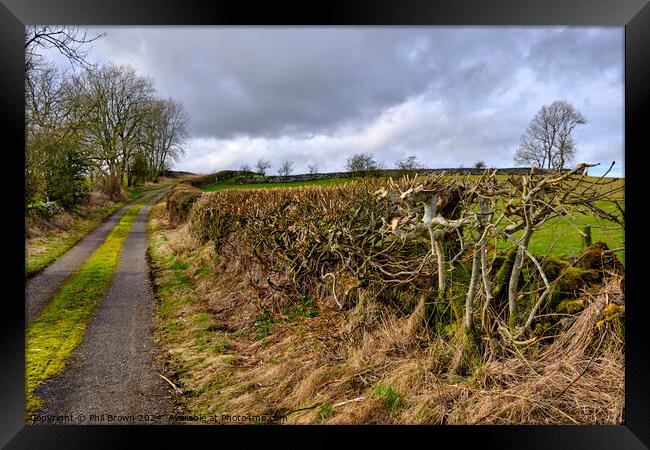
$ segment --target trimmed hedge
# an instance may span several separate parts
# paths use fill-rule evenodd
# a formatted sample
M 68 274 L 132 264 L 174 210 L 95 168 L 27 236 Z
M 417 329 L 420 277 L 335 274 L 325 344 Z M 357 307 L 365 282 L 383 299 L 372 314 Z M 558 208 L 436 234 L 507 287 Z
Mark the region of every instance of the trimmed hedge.
M 199 189 L 187 184 L 181 184 L 173 187 L 167 199 L 167 211 L 172 225 L 178 225 L 186 221 L 193 205 L 201 196 L 203 192 Z

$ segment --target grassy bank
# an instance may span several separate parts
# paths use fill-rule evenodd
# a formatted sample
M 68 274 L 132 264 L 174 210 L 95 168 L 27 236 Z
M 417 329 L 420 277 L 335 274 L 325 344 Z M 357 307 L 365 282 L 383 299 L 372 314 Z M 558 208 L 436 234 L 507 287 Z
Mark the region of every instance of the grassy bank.
M 183 390 L 183 398 L 180 405 L 185 413 L 201 415 L 211 411 L 206 402 L 206 396 L 212 398 L 212 394 L 224 387 L 232 385 L 235 381 L 224 372 L 215 378 L 206 379 L 204 371 L 222 363 L 228 366 L 231 355 L 228 350 L 230 342 L 229 333 L 217 331 L 217 325 L 200 297 L 195 293 L 196 285 L 210 276 L 210 272 L 208 259 L 195 252 L 191 255 L 177 256 L 169 246 L 169 238 L 165 218 L 165 203 L 162 202 L 152 208 L 149 226 L 149 258 L 156 288 L 155 295 L 159 303 L 156 313 L 156 337 L 164 348 L 169 364 L 167 376 Z M 189 259 L 204 266 L 192 271 L 192 275 L 188 275 Z
M 120 209 L 127 204 L 142 197 L 144 192 L 134 191 L 124 200 L 109 206 L 85 212 L 79 212 L 74 218 L 72 223 L 64 230 L 58 230 L 44 237 L 33 238 L 28 240 L 26 244 L 26 277 L 32 276 L 51 264 L 101 224 L 103 220 Z
M 94 310 L 109 284 L 118 265 L 120 250 L 142 206 L 141 203 L 130 208 L 115 227 L 108 235 L 105 241 L 64 285 L 26 331 L 26 414 L 32 414 L 42 402 L 32 393 L 40 383 L 62 371 L 68 358 L 83 338 L 86 328 Z

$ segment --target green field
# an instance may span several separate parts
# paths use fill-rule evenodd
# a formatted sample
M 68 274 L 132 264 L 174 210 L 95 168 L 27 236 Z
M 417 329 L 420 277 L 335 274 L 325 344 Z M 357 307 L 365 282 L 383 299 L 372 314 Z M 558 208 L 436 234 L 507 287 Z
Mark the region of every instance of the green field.
M 240 184 L 236 184 L 238 177 L 231 177 L 210 185 L 201 187 L 202 190 L 208 192 L 226 189 L 258 189 L 281 188 L 286 188 L 316 185 L 323 186 L 343 184 L 354 180 L 353 178 L 341 178 L 305 181 L 278 183 Z
M 624 230 L 616 223 L 592 216 L 580 214 L 572 217 L 557 217 L 550 220 L 540 229 L 533 233 L 528 249 L 533 253 L 539 255 L 549 254 L 553 256 L 580 255 L 583 247 L 583 237 L 581 233 L 585 226 L 591 226 L 592 242 L 604 241 L 610 249 L 619 249 L 625 247 Z M 625 262 L 625 251 L 617 251 L 616 254 L 623 263 Z M 501 241 L 499 247 L 503 249 L 509 247 L 509 243 Z M 614 205 L 603 208 L 609 212 L 614 212 Z M 520 233 L 516 233 L 514 237 L 519 237 Z
M 596 217 L 594 215 L 576 214 L 570 216 L 556 217 L 547 221 L 541 229 L 535 231 L 528 246 L 531 252 L 540 255 L 549 254 L 553 256 L 580 255 L 583 247 L 583 237 L 582 232 L 587 225 L 591 228 L 592 243 L 603 241 L 611 249 L 625 249 L 625 233 L 621 226 L 614 222 Z M 595 205 L 613 216 L 620 217 L 620 213 L 613 201 L 597 201 Z M 624 187 L 624 179 L 609 179 L 610 183 L 600 189 L 616 189 Z M 625 205 L 623 191 L 621 190 L 611 197 L 618 201 L 623 209 Z M 625 264 L 625 253 L 623 250 L 615 252 L 620 260 Z M 508 247 L 508 243 L 502 242 L 500 248 Z M 518 237 L 521 233 L 516 233 L 514 237 Z M 594 181 L 596 177 L 590 177 Z

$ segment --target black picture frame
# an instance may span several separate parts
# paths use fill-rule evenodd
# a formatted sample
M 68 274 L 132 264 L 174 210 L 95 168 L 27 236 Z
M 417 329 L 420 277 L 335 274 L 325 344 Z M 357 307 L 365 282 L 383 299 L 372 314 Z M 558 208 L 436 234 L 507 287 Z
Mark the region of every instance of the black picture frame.
M 205 1 L 160 0 L 155 2 L 127 0 L 111 1 L 89 0 L 0 0 L 0 127 L 3 131 L 2 141 L 5 189 L 1 201 L 5 228 L 12 234 L 0 240 L 5 248 L 3 311 L 0 335 L 0 444 L 9 448 L 112 448 L 134 444 L 133 433 L 144 439 L 164 439 L 168 446 L 175 441 L 185 443 L 197 436 L 215 445 L 224 445 L 227 438 L 248 439 L 254 434 L 267 440 L 280 439 L 286 444 L 302 445 L 319 443 L 339 446 L 353 436 L 356 441 L 367 442 L 372 438 L 396 438 L 410 445 L 419 445 L 409 439 L 412 433 L 419 434 L 426 446 L 461 445 L 470 443 L 486 448 L 504 448 L 633 449 L 650 447 L 650 380 L 646 304 L 643 292 L 642 212 L 644 208 L 644 151 L 648 146 L 645 140 L 650 119 L 648 112 L 650 93 L 650 6 L 647 0 L 488 0 L 482 1 L 372 0 L 284 3 L 225 0 Z M 333 427 L 254 427 L 224 427 L 202 426 L 141 427 L 65 426 L 24 426 L 24 307 L 20 300 L 24 289 L 24 239 L 24 194 L 18 186 L 24 186 L 24 99 L 24 24 L 136 25 L 517 25 L 625 26 L 625 191 L 627 206 L 626 245 L 626 291 L 631 296 L 626 305 L 625 412 L 624 424 L 617 426 L 489 426 L 393 427 L 389 426 Z M 349 434 L 343 442 L 331 432 Z M 442 444 L 443 440 L 457 444 Z

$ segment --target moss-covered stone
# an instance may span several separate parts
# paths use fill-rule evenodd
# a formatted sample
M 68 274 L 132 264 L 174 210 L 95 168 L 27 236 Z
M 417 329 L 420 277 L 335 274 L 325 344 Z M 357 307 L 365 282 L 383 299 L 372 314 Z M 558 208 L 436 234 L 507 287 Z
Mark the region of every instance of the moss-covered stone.
M 562 300 L 575 298 L 579 296 L 582 290 L 588 286 L 600 281 L 600 276 L 597 271 L 576 267 L 566 267 L 560 274 L 556 281 L 550 296 L 549 301 L 551 308 L 555 309 Z
M 568 261 L 552 256 L 548 256 L 543 259 L 543 261 L 541 265 L 545 275 L 550 283 L 557 279 L 561 272 L 570 265 Z
M 603 241 L 598 241 L 585 249 L 574 266 L 583 269 L 587 269 L 597 271 L 602 275 L 605 272 L 610 272 L 623 273 L 623 265 L 614 253 L 606 253 L 609 249 L 607 245 Z
M 491 277 L 494 278 L 505 261 L 506 261 L 507 257 L 502 255 L 497 255 L 494 259 L 491 271 Z
M 583 310 L 585 306 L 582 299 L 578 298 L 579 299 L 569 299 L 563 300 L 557 304 L 555 310 L 557 313 L 568 314 L 574 314 L 578 312 Z
M 457 320 L 464 317 L 465 309 L 465 300 L 469 287 L 471 276 L 471 261 L 459 261 L 453 271 L 448 272 L 447 285 L 445 296 L 446 301 L 451 305 L 452 313 L 452 320 Z
M 499 310 L 507 299 L 507 295 L 509 282 L 516 255 L 515 249 L 511 249 L 502 259 L 501 265 L 497 271 L 492 282 L 493 298 L 493 305 Z
M 469 375 L 481 365 L 481 355 L 482 351 L 481 344 L 481 339 L 477 331 L 474 326 L 468 327 L 463 325 L 462 329 L 464 333 L 463 340 L 463 353 L 455 368 L 455 372 L 460 375 L 465 376 Z

